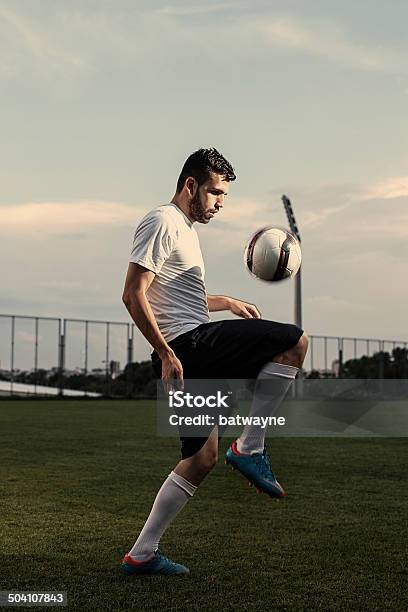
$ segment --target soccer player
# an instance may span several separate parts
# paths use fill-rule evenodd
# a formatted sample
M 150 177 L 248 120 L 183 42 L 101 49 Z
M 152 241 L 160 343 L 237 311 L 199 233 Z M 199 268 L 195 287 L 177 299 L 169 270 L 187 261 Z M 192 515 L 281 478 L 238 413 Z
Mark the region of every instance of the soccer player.
M 250 417 L 274 411 L 283 399 L 304 361 L 308 340 L 303 330 L 294 325 L 263 320 L 255 305 L 223 295 L 207 295 L 204 282 L 204 264 L 194 223 L 208 224 L 223 208 L 231 184 L 236 178 L 233 167 L 216 149 L 199 149 L 188 157 L 179 176 L 175 195 L 170 202 L 153 209 L 140 222 L 136 230 L 123 295 L 123 300 L 133 320 L 153 348 L 152 361 L 154 370 L 168 391 L 172 380 L 195 379 L 241 379 L 272 380 L 276 391 L 266 403 L 262 393 L 254 395 L 250 410 Z M 124 557 L 122 567 L 125 574 L 152 574 L 181 575 L 189 572 L 186 567 L 170 560 L 159 551 L 159 541 L 165 530 L 217 462 L 219 431 L 215 426 L 208 436 L 181 437 L 181 459 L 161 486 L 147 520 L 132 549 Z M 252 484 L 272 497 L 279 498 L 286 494 L 273 473 L 265 446 L 265 430 L 248 424 L 240 436 L 227 451 L 226 461 L 241 472 Z M 241 318 L 210 322 L 209 312 L 228 311 Z

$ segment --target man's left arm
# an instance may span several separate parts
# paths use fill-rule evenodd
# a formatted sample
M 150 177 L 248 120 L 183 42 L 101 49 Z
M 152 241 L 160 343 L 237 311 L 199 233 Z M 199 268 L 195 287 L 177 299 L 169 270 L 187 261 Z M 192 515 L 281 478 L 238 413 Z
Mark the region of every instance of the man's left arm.
M 210 312 L 229 310 L 234 314 L 243 318 L 261 318 L 261 315 L 255 305 L 233 298 L 228 296 L 214 295 L 207 295 L 208 308 Z

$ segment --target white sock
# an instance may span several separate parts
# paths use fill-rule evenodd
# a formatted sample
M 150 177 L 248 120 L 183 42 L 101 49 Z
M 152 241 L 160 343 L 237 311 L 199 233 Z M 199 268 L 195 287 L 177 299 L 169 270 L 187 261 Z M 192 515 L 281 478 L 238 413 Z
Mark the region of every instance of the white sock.
M 265 417 L 272 416 L 283 400 L 295 378 L 299 370 L 294 366 L 272 362 L 268 362 L 261 370 L 256 381 L 254 393 L 249 413 L 250 417 Z M 255 425 L 246 425 L 241 435 L 237 441 L 237 450 L 245 454 L 262 453 L 264 448 L 265 441 L 266 429 Z
M 132 558 L 139 561 L 144 561 L 148 560 L 159 546 L 159 542 L 164 532 L 175 517 L 198 488 L 179 475 L 172 471 L 162 485 L 155 499 L 149 516 L 137 540 L 129 553 Z

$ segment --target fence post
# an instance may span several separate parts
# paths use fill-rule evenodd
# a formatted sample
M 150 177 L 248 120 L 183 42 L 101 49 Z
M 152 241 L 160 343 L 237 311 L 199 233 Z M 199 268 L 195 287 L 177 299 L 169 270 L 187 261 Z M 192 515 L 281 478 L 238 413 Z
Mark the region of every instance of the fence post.
M 380 379 L 384 379 L 384 341 L 380 339 L 379 344 L 379 349 L 380 353 L 379 358 L 379 377 Z
M 133 362 L 133 325 L 130 327 L 129 323 L 128 326 L 128 333 L 127 354 L 127 362 L 128 364 Z M 130 335 L 129 333 L 129 326 L 131 330 L 131 331 Z
M 338 359 L 339 363 L 338 372 L 338 378 L 342 378 L 343 372 L 343 338 L 338 338 Z
M 126 391 L 127 397 L 131 397 L 132 393 L 132 378 L 131 365 L 133 361 L 133 348 L 134 332 L 134 328 L 133 324 L 128 324 L 127 329 L 128 334 L 127 339 L 127 366 L 126 387 L 127 387 Z
M 11 316 L 11 339 L 10 352 L 11 350 L 10 359 L 10 368 L 11 372 L 10 387 L 10 394 L 13 395 L 14 373 L 14 361 L 15 339 L 15 316 Z
M 106 371 L 106 394 L 109 398 L 111 394 L 111 380 L 110 357 L 110 323 L 106 321 L 106 352 L 105 359 Z
M 89 341 L 88 320 L 86 320 L 85 323 L 85 341 L 84 368 L 84 374 L 87 375 L 88 373 L 88 359 Z
M 64 318 L 62 326 L 62 333 L 61 330 L 61 320 L 59 320 L 59 361 L 58 365 L 59 373 L 59 396 L 63 396 L 64 384 L 65 355 L 65 339 L 66 325 L 66 321 Z
M 34 393 L 37 394 L 38 374 L 38 355 L 39 333 L 39 317 L 35 317 L 35 330 L 34 353 Z
M 404 366 L 404 374 L 405 378 L 408 378 L 408 362 L 407 353 L 405 353 Z M 406 352 L 407 349 L 407 343 L 404 343 L 404 348 Z

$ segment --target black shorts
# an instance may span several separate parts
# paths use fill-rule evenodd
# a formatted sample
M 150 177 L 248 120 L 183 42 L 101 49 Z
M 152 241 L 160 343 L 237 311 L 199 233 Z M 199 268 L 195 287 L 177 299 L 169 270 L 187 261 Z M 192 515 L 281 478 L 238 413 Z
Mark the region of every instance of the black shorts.
M 295 325 L 259 319 L 233 319 L 201 324 L 194 329 L 179 336 L 168 343 L 182 363 L 184 379 L 255 379 L 264 365 L 277 355 L 286 351 L 296 345 L 303 333 L 302 329 Z M 206 437 L 181 437 L 182 446 L 181 451 L 183 459 L 194 455 L 205 443 Z M 154 350 L 151 356 L 154 371 L 157 377 L 161 379 L 161 360 Z

